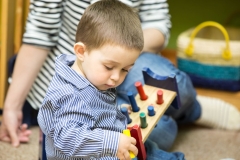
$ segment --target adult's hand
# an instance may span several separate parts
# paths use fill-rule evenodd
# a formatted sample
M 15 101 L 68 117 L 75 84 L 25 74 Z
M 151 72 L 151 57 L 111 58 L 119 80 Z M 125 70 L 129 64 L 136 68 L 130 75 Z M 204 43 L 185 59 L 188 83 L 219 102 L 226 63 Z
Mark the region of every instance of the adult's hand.
M 27 125 L 22 123 L 22 107 L 29 91 L 38 73 L 42 66 L 42 65 L 46 58 L 48 53 L 48 49 L 38 47 L 30 45 L 23 44 L 21 47 L 16 60 L 13 74 L 12 78 L 12 82 L 8 90 L 5 101 L 3 111 L 3 119 L 2 124 L 0 130 L 0 141 L 11 142 L 14 147 L 19 146 L 20 142 L 29 142 L 29 136 L 31 132 L 27 129 Z
M 4 110 L 3 118 L 2 123 L 0 127 L 0 140 L 2 141 L 11 143 L 13 147 L 18 147 L 21 142 L 25 143 L 29 141 L 29 136 L 31 135 L 31 131 L 26 128 L 29 127 L 25 124 L 21 124 L 22 120 L 22 112 L 20 111 L 8 110 Z

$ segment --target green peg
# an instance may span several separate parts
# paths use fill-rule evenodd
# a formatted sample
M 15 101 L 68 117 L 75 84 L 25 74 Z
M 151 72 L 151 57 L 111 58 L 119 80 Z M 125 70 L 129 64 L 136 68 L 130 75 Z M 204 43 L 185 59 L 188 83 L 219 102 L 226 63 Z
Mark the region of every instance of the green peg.
M 146 114 L 143 112 L 141 112 L 140 115 L 140 124 L 141 128 L 146 128 L 148 126 L 146 118 Z

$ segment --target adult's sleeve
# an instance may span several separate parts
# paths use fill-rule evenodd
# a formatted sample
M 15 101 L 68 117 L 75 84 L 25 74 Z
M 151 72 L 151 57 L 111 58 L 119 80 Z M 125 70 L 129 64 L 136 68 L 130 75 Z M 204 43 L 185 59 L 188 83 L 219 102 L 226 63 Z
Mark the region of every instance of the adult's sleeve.
M 58 39 L 58 35 L 61 25 L 61 15 L 63 11 L 64 1 L 65 0 L 31 0 L 31 3 L 30 3 L 28 16 L 25 29 L 25 32 L 23 36 L 23 43 L 48 48 L 55 46 L 56 43 Z
M 154 28 L 159 30 L 163 34 L 165 38 L 164 47 L 167 46 L 170 36 L 171 21 L 170 20 L 171 16 L 169 14 L 169 6 L 167 2 L 167 0 L 144 0 L 141 5 L 139 9 L 139 14 L 143 29 Z

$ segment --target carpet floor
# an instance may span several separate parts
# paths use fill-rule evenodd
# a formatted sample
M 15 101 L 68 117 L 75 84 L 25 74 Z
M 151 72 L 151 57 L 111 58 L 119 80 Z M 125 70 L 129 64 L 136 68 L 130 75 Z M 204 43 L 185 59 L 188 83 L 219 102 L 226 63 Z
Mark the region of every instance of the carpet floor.
M 191 125 L 189 126 L 179 126 L 179 133 L 173 146 L 170 151 L 172 152 L 177 151 L 184 152 L 186 160 L 219 160 L 223 159 L 230 158 L 237 160 L 240 160 L 240 152 L 239 148 L 240 142 L 240 132 L 227 131 L 211 129 Z M 23 144 L 18 148 L 13 148 L 7 143 L 0 142 L 0 160 L 38 160 L 39 154 L 39 127 L 32 127 L 32 134 L 30 138 L 30 142 L 27 144 Z
M 171 150 L 172 152 L 175 151 L 179 151 L 184 153 L 187 160 L 218 160 L 225 159 L 229 158 L 237 160 L 240 160 L 240 152 L 239 148 L 240 144 L 240 132 L 238 131 L 228 131 L 212 129 L 201 127 L 194 125 L 190 126 L 180 126 L 179 128 L 179 132 L 175 142 Z

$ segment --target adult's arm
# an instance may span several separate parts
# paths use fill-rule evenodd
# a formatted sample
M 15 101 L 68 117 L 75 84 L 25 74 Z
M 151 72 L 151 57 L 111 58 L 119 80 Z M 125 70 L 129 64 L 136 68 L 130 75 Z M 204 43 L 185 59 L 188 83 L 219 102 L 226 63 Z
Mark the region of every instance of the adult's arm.
M 159 30 L 155 29 L 144 29 L 143 31 L 144 41 L 144 45 L 143 52 L 159 53 L 160 50 L 164 48 L 165 36 L 164 38 L 163 32 L 162 34 Z
M 63 9 L 63 1 L 50 0 L 48 1 L 36 0 L 32 0 L 29 8 L 29 12 L 24 35 L 23 40 L 23 44 L 18 54 L 17 60 L 14 69 L 12 83 L 9 88 L 5 101 L 4 105 L 3 120 L 0 130 L 0 140 L 5 141 L 11 142 L 13 146 L 18 146 L 21 139 L 21 134 L 24 137 L 22 141 L 26 142 L 30 139 L 28 139 L 29 132 L 26 131 L 26 126 L 21 125 L 22 121 L 22 111 L 21 111 L 23 103 L 43 63 L 51 47 L 55 46 L 58 38 L 59 29 L 61 26 L 61 16 Z M 18 128 L 23 128 L 21 130 Z
M 144 47 L 143 51 L 148 52 L 159 53 L 160 50 L 167 46 L 169 40 L 170 34 L 171 23 L 170 18 L 168 5 L 167 0 L 156 0 L 154 1 L 144 0 L 139 9 L 139 14 L 142 25 L 144 36 Z
M 22 124 L 22 107 L 26 97 L 45 59 L 47 55 L 48 50 L 29 45 L 22 45 L 16 61 L 11 84 L 8 90 L 4 105 L 3 119 L 0 130 L 0 140 L 3 141 L 9 142 L 15 147 L 19 146 L 20 142 L 28 142 L 31 131 L 27 129 L 27 124 Z
M 17 57 L 16 61 L 12 78 L 12 82 L 8 90 L 4 105 L 4 112 L 7 110 L 21 110 L 22 106 L 31 87 L 43 63 L 46 58 L 48 53 L 48 49 L 40 48 L 35 46 L 24 44 L 21 47 Z
M 48 1 L 36 0 L 32 0 L 29 8 L 29 12 L 25 30 L 23 37 L 23 44 L 18 54 L 16 62 L 12 79 L 13 81 L 8 91 L 5 104 L 4 110 L 9 108 L 14 109 L 21 109 L 23 103 L 38 73 L 44 62 L 51 47 L 55 47 L 58 37 L 58 33 L 61 26 L 61 15 L 63 8 L 63 1 L 50 0 Z

